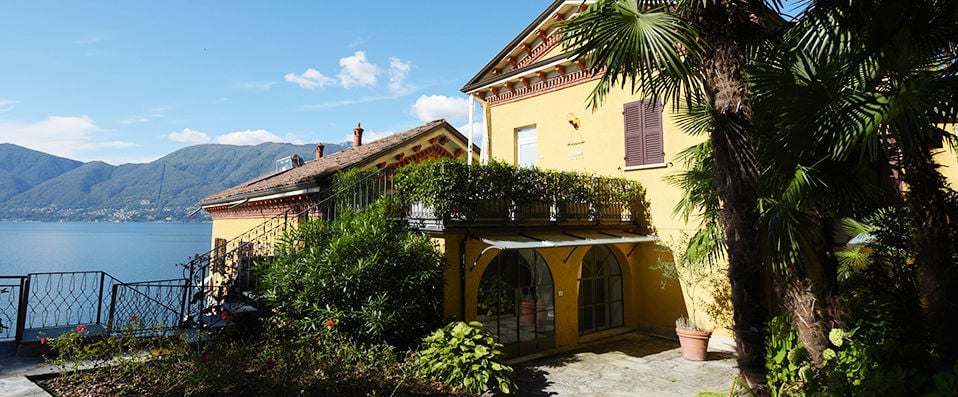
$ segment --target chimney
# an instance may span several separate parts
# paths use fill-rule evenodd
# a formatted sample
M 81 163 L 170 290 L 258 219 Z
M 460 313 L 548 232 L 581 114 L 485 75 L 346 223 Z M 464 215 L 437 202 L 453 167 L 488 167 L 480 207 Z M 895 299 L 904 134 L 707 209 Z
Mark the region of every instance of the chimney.
M 315 148 L 316 155 L 316 159 L 320 159 L 323 157 L 324 153 L 324 147 L 325 147 L 323 143 L 318 143 Z
M 362 135 L 365 129 L 361 128 L 360 123 L 357 123 L 357 127 L 353 129 L 354 135 L 354 147 L 358 147 L 362 145 Z

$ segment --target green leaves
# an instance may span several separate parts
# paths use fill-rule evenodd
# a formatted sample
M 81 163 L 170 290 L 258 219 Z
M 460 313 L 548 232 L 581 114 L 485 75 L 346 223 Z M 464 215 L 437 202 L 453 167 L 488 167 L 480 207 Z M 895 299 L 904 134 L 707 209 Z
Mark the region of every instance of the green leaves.
M 415 364 L 419 373 L 468 393 L 481 394 L 496 390 L 504 394 L 510 394 L 515 388 L 512 378 L 512 368 L 500 362 L 504 357 L 500 349 L 502 345 L 495 341 L 495 336 L 488 330 L 483 328 L 481 323 L 473 321 L 468 323 L 462 322 L 451 323 L 433 333 L 424 339 L 422 349 Z
M 381 202 L 359 212 L 342 214 L 335 222 L 310 221 L 305 223 L 285 237 L 279 257 L 257 268 L 261 276 L 261 286 L 268 305 L 274 314 L 273 324 L 291 331 L 324 329 L 326 320 L 334 319 L 338 327 L 358 341 L 373 343 L 386 342 L 402 347 L 412 346 L 439 323 L 444 259 L 427 235 L 410 232 L 397 225 L 388 212 L 388 205 Z
M 671 12 L 668 6 L 632 0 L 608 0 L 597 2 L 577 17 L 562 23 L 559 28 L 562 35 L 561 42 L 565 48 L 572 50 L 579 56 L 590 60 L 593 73 L 602 73 L 602 77 L 589 98 L 590 105 L 595 108 L 602 102 L 612 87 L 631 85 L 631 91 L 650 97 L 661 97 L 668 101 L 678 102 L 683 93 L 700 92 L 701 82 L 696 66 L 703 50 L 695 30 L 686 20 Z

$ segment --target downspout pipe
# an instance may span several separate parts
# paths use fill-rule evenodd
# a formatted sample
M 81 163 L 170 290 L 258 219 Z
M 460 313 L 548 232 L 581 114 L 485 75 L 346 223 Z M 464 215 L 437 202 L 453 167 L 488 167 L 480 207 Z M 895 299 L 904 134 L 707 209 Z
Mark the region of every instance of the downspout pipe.
M 469 134 L 468 139 L 467 162 L 467 166 L 471 166 L 473 159 L 474 132 L 475 128 L 474 122 L 475 114 L 475 98 L 474 94 L 469 94 Z
M 465 317 L 466 311 L 466 250 L 466 241 L 470 235 L 468 233 L 462 237 L 459 244 L 460 268 L 460 321 L 466 321 Z

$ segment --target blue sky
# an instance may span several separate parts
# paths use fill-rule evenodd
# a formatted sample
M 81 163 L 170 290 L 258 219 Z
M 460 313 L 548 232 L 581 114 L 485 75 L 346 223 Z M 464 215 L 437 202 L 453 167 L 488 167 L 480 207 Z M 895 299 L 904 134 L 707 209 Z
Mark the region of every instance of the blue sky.
M 82 161 L 100 160 L 113 164 L 148 162 L 186 146 L 201 143 L 257 144 L 266 141 L 306 143 L 347 141 L 358 121 L 366 130 L 366 141 L 408 129 L 440 117 L 463 130 L 468 123 L 468 101 L 458 90 L 505 45 L 552 2 L 547 0 L 427 1 L 423 0 L 362 2 L 338 1 L 125 1 L 121 2 L 32 0 L 0 2 L 0 141 Z
M 0 141 L 83 161 L 99 160 L 114 164 L 151 161 L 182 147 L 199 143 L 255 144 L 264 141 L 306 143 L 346 141 L 359 121 L 366 130 L 367 140 L 414 127 L 436 118 L 445 118 L 458 128 L 468 124 L 467 101 L 458 89 L 551 2 L 547 1 L 490 0 L 479 2 L 451 1 L 356 2 L 297 1 L 271 2 L 253 1 L 71 2 L 65 1 L 0 2 Z

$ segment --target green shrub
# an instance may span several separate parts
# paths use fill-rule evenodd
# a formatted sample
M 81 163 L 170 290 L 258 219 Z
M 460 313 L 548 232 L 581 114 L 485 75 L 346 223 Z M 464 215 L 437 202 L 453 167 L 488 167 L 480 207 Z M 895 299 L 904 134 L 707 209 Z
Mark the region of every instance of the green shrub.
M 504 356 L 501 351 L 502 345 L 495 341 L 495 337 L 490 331 L 483 328 L 480 322 L 454 322 L 436 331 L 425 339 L 416 364 L 420 373 L 434 380 L 462 390 L 468 393 L 480 394 L 489 391 L 497 391 L 507 395 L 516 389 L 512 379 L 512 368 L 501 363 Z
M 387 203 L 380 201 L 363 210 L 342 213 L 334 222 L 308 221 L 286 236 L 277 258 L 258 267 L 261 278 L 260 286 L 267 308 L 273 315 L 268 324 L 287 333 L 313 332 L 323 329 L 328 321 L 332 320 L 343 333 L 362 343 L 388 343 L 401 348 L 413 347 L 426 334 L 440 324 L 444 257 L 428 236 L 409 231 L 389 216 Z

